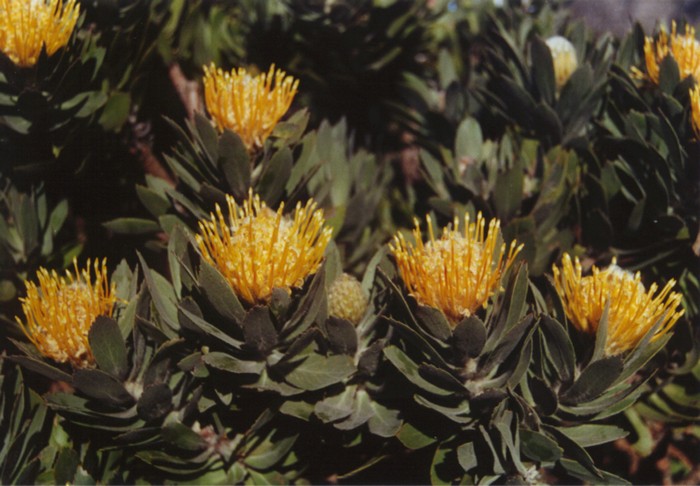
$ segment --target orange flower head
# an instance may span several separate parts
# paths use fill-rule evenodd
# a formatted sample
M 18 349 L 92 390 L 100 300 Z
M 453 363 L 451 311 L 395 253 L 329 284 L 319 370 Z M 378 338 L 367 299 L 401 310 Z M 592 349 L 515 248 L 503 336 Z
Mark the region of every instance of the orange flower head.
M 53 54 L 68 43 L 79 16 L 79 4 L 74 0 L 4 0 L 0 0 L 0 50 L 6 55 L 17 65 L 21 67 L 30 67 L 36 64 L 43 47 L 48 55 Z
M 204 67 L 204 90 L 206 107 L 220 132 L 227 128 L 237 133 L 249 150 L 259 149 L 272 132 L 277 123 L 289 108 L 297 92 L 298 81 L 272 65 L 268 72 L 255 76 L 247 72 L 245 68 L 234 69 L 230 72 L 226 72 L 212 64 Z
M 670 36 L 664 29 L 660 32 L 656 41 L 651 37 L 645 37 L 644 51 L 646 67 L 646 75 L 638 69 L 633 67 L 633 73 L 638 79 L 646 78 L 658 85 L 659 81 L 661 63 L 667 56 L 671 55 L 678 65 L 682 80 L 689 76 L 693 76 L 696 81 L 700 82 L 700 43 L 696 38 L 695 28 L 686 24 L 685 34 L 678 33 L 676 23 L 672 21 L 672 28 Z
M 74 272 L 66 271 L 65 276 L 61 276 L 56 272 L 40 268 L 37 273 L 38 283 L 25 281 L 27 291 L 25 297 L 20 299 L 25 318 L 24 323 L 18 316 L 16 319 L 27 337 L 36 347 L 41 354 L 60 363 L 70 362 L 77 369 L 94 365 L 94 358 L 88 343 L 88 333 L 95 319 L 101 315 L 111 317 L 116 299 L 114 286 L 108 282 L 106 259 L 101 262 L 95 261 L 92 268 L 89 260 L 85 269 L 79 269 L 74 260 Z
M 617 355 L 636 347 L 651 328 L 661 319 L 661 324 L 652 337 L 652 342 L 666 334 L 684 313 L 683 309 L 677 309 L 681 304 L 681 294 L 671 291 L 676 282 L 670 280 L 661 291 L 657 293 L 658 286 L 653 283 L 647 292 L 641 281 L 639 272 L 633 274 L 618 267 L 614 258 L 611 265 L 604 270 L 600 270 L 593 265 L 591 275 L 582 278 L 582 267 L 577 257 L 573 263 L 569 255 L 565 253 L 561 269 L 553 265 L 555 288 L 562 300 L 567 317 L 572 324 L 583 332 L 595 334 L 607 304 L 609 303 L 607 338 L 605 349 L 606 355 Z
M 200 232 L 196 239 L 203 258 L 217 268 L 227 280 L 236 294 L 250 304 L 269 302 L 274 288 L 281 288 L 291 293 L 291 288 L 302 286 L 305 278 L 318 270 L 332 233 L 330 228 L 326 227 L 322 212 L 312 200 L 304 206 L 298 203 L 291 218 L 283 216 L 284 204 L 275 212 L 270 209 L 251 191 L 248 198 L 242 206 L 238 206 L 232 196 L 227 196 L 228 217 L 224 217 L 218 204 L 210 220 L 199 222 Z
M 470 222 L 469 214 L 464 217 L 464 229 L 460 232 L 460 220 L 455 217 L 453 227 L 444 227 L 441 238 L 435 239 L 431 219 L 427 217 L 429 241 L 423 244 L 418 219 L 413 230 L 415 245 L 406 241 L 401 233 L 396 235 L 390 249 L 395 257 L 400 274 L 409 291 L 420 303 L 442 310 L 452 324 L 472 314 L 481 306 L 486 306 L 488 300 L 500 286 L 501 277 L 513 263 L 522 246 L 513 241 L 506 252 L 506 243 L 498 244 L 500 233 L 500 222 L 496 219 L 491 220 L 486 231 L 486 223 L 480 212 L 474 222 Z

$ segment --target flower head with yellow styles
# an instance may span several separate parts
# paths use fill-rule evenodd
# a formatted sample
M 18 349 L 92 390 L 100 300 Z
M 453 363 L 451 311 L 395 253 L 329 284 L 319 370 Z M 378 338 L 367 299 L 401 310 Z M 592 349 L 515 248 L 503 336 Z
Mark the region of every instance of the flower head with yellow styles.
M 571 76 L 578 66 L 577 53 L 572 43 L 564 37 L 560 36 L 554 36 L 546 39 L 546 44 L 549 48 L 551 53 L 553 64 L 557 89 L 561 89 Z
M 428 226 L 429 241 L 423 244 L 418 219 L 413 230 L 415 245 L 407 242 L 401 233 L 396 235 L 390 248 L 395 257 L 400 274 L 410 293 L 422 304 L 434 307 L 443 311 L 453 325 L 463 318 L 471 315 L 481 306 L 485 306 L 491 295 L 500 288 L 500 281 L 503 274 L 513 263 L 522 246 L 513 241 L 507 251 L 505 242 L 498 245 L 500 232 L 500 222 L 496 219 L 491 220 L 486 231 L 486 223 L 480 212 L 474 222 L 470 222 L 469 214 L 464 217 L 464 229 L 460 231 L 460 219 L 454 218 L 453 228 L 445 227 L 439 240 L 435 238 L 430 217 L 426 218 Z
M 700 43 L 696 38 L 695 28 L 686 24 L 685 34 L 677 33 L 676 23 L 672 21 L 672 29 L 670 35 L 662 29 L 656 41 L 651 37 L 645 37 L 644 51 L 646 66 L 646 75 L 636 68 L 631 71 L 636 77 L 641 79 L 646 77 L 658 85 L 659 81 L 661 64 L 666 57 L 670 55 L 677 63 L 680 72 L 681 80 L 692 75 L 697 82 L 700 82 Z
M 67 44 L 69 40 L 79 16 L 79 6 L 76 0 L 69 0 L 65 2 L 61 0 L 0 0 L 0 50 L 6 55 L 17 65 L 21 67 L 30 67 L 35 65 L 44 46 L 48 55 L 52 55 L 59 49 Z
M 251 192 L 241 208 L 231 196 L 227 196 L 228 217 L 224 217 L 218 204 L 209 221 L 199 221 L 200 232 L 196 239 L 203 258 L 217 268 L 227 280 L 236 294 L 250 304 L 268 302 L 274 288 L 281 288 L 291 292 L 291 287 L 302 287 L 305 278 L 318 270 L 332 233 L 330 228 L 326 227 L 323 215 L 312 200 L 304 206 L 298 203 L 290 220 L 283 215 L 284 203 L 275 213 Z
M 259 149 L 272 132 L 277 123 L 289 108 L 297 91 L 298 81 L 272 65 L 267 73 L 254 76 L 247 72 L 244 68 L 234 69 L 230 72 L 226 72 L 212 64 L 204 67 L 204 90 L 206 107 L 219 130 L 229 129 L 237 133 L 249 150 Z
M 101 262 L 95 261 L 91 268 L 90 260 L 84 269 L 79 269 L 74 260 L 74 272 L 67 271 L 63 277 L 56 272 L 40 268 L 37 273 L 38 285 L 33 282 L 25 282 L 27 291 L 26 297 L 20 299 L 25 318 L 24 323 L 18 316 L 16 319 L 27 337 L 43 355 L 61 363 L 68 362 L 79 368 L 90 366 L 95 362 L 88 341 L 88 333 L 94 320 L 101 315 L 111 317 L 116 299 L 114 286 L 110 285 L 107 273 L 106 259 Z
M 697 139 L 700 140 L 700 80 L 690 92 L 691 116 L 691 122 L 696 135 Z
M 671 291 L 676 281 L 670 280 L 661 291 L 657 293 L 658 287 L 655 283 L 647 291 L 641 282 L 639 272 L 633 274 L 618 267 L 615 259 L 604 271 L 593 266 L 591 275 L 582 278 L 582 267 L 577 257 L 573 263 L 569 255 L 564 254 L 561 270 L 553 265 L 554 282 L 557 292 L 562 299 L 566 315 L 571 323 L 583 332 L 594 334 L 597 330 L 606 306 L 609 302 L 607 333 L 605 352 L 608 356 L 620 354 L 636 347 L 651 328 L 661 319 L 661 323 L 651 339 L 653 341 L 666 334 L 684 313 L 683 309 L 677 310 L 681 302 L 681 294 Z

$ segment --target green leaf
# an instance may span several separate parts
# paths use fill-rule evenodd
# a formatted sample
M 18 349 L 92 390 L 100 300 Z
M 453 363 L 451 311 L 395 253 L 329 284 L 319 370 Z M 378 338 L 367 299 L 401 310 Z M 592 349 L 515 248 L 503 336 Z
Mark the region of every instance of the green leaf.
M 166 384 L 162 383 L 157 383 L 145 387 L 142 394 L 139 398 L 137 404 L 137 412 L 140 417 L 147 422 L 161 418 L 167 414 L 172 408 L 172 392 Z
M 515 214 L 520 207 L 523 196 L 524 174 L 519 157 L 514 164 L 503 173 L 499 173 L 493 190 L 493 198 L 497 213 L 500 218 L 508 219 Z
M 423 325 L 432 336 L 441 341 L 447 341 L 452 335 L 452 331 L 445 315 L 438 309 L 432 307 L 419 304 L 414 314 L 419 323 Z
M 623 370 L 623 362 L 621 358 L 617 356 L 610 356 L 591 363 L 584 369 L 579 377 L 570 388 L 561 395 L 561 402 L 573 405 L 589 401 L 597 397 L 607 390 L 609 386 L 615 382 Z
M 218 164 L 233 195 L 238 199 L 245 198 L 251 185 L 251 174 L 250 159 L 246 148 L 239 136 L 230 130 L 225 130 L 219 140 L 219 159 Z
M 280 413 L 308 422 L 314 413 L 314 405 L 305 401 L 299 400 L 286 400 L 279 408 Z
M 457 130 L 455 145 L 455 156 L 458 161 L 463 158 L 476 159 L 480 158 L 483 141 L 483 137 L 480 125 L 474 118 L 465 118 L 460 124 Z
M 405 354 L 402 350 L 397 347 L 392 345 L 387 347 L 383 350 L 386 357 L 406 378 L 421 389 L 431 393 L 443 396 L 453 395 L 453 391 L 444 389 L 436 386 L 424 379 L 419 372 L 419 366 Z
M 395 436 L 398 432 L 401 426 L 400 411 L 387 408 L 375 401 L 371 401 L 370 406 L 374 413 L 369 419 L 368 424 L 370 432 L 381 437 L 388 438 Z
M 84 394 L 94 399 L 107 402 L 111 405 L 125 406 L 133 403 L 134 399 L 119 381 L 111 375 L 96 369 L 80 369 L 75 372 L 73 376 L 73 384 Z
M 354 325 L 348 321 L 331 316 L 325 322 L 323 327 L 327 336 L 331 350 L 337 354 L 346 354 L 354 357 L 357 350 L 358 344 L 358 340 L 357 331 Z
M 609 298 L 605 304 L 605 306 L 596 331 L 594 348 L 593 353 L 591 358 L 591 362 L 598 360 L 605 356 L 605 352 L 607 341 L 607 334 L 609 319 L 609 312 L 611 303 Z
M 204 439 L 190 428 L 178 421 L 173 421 L 164 425 L 162 429 L 162 436 L 165 441 L 178 447 L 185 450 L 197 451 L 205 449 L 207 445 Z
M 48 226 L 54 235 L 60 230 L 64 223 L 68 215 L 69 206 L 68 205 L 68 201 L 64 199 L 59 202 L 54 208 L 49 217 L 49 224 Z
M 568 427 L 559 427 L 559 430 L 582 447 L 588 447 L 608 443 L 627 436 L 629 432 L 619 427 L 612 425 L 590 424 L 585 424 L 581 425 Z
M 427 435 L 410 423 L 404 422 L 399 431 L 397 437 L 402 444 L 409 449 L 414 450 L 423 448 L 435 443 L 438 438 Z
M 483 349 L 486 339 L 486 328 L 484 323 L 476 316 L 472 315 L 458 323 L 453 332 L 453 345 L 459 357 L 463 360 L 478 357 Z
M 679 67 L 673 56 L 669 53 L 662 61 L 659 67 L 659 89 L 666 94 L 672 95 L 676 86 L 681 80 Z
M 301 300 L 297 309 L 289 320 L 284 326 L 281 332 L 282 338 L 288 341 L 298 336 L 311 326 L 318 317 L 323 307 L 326 307 L 325 276 L 325 264 L 323 264 L 316 273 Z
M 19 364 L 25 368 L 40 374 L 52 380 L 61 381 L 68 383 L 72 383 L 72 376 L 45 362 L 28 356 L 11 356 L 8 358 Z
M 265 361 L 248 361 L 240 360 L 228 354 L 220 352 L 209 352 L 202 357 L 203 361 L 208 365 L 221 370 L 233 373 L 252 374 L 259 374 L 265 368 Z
M 242 323 L 244 337 L 246 345 L 255 350 L 262 356 L 266 356 L 278 343 L 278 334 L 273 322 L 269 308 L 265 306 L 254 306 L 248 313 Z
M 289 373 L 285 378 L 287 382 L 295 386 L 304 390 L 318 390 L 339 382 L 347 378 L 354 373 L 355 369 L 352 357 L 341 355 L 326 357 L 316 354 L 311 354 L 296 368 Z
M 215 338 L 231 346 L 235 349 L 242 349 L 243 343 L 203 319 L 200 311 L 193 299 L 188 297 L 183 299 L 177 311 L 178 319 L 182 327 L 196 331 Z
M 539 432 L 526 429 L 520 429 L 520 436 L 521 450 L 526 456 L 535 461 L 542 462 L 555 462 L 561 458 L 563 451 L 554 440 Z
M 325 423 L 333 422 L 347 417 L 352 413 L 355 400 L 356 386 L 352 385 L 347 387 L 339 394 L 328 397 L 316 403 L 314 410 L 315 415 Z
M 119 379 L 123 379 L 128 372 L 127 351 L 119 326 L 113 319 L 103 316 L 98 316 L 93 323 L 88 333 L 88 342 L 98 367 L 103 371 Z
M 246 316 L 246 312 L 226 279 L 219 271 L 206 261 L 202 259 L 198 278 L 200 286 L 204 295 L 217 313 L 226 319 L 234 322 L 240 325 Z
M 179 330 L 178 313 L 176 304 L 177 298 L 174 290 L 171 284 L 161 275 L 149 268 L 141 254 L 137 251 L 137 255 L 144 273 L 144 277 L 150 293 L 160 318 L 169 328 L 164 328 L 160 331 L 167 333 L 169 337 L 175 337 L 175 331 Z
M 598 475 L 592 473 L 588 468 L 576 461 L 565 458 L 561 458 L 560 463 L 566 471 L 569 474 L 590 484 L 598 484 L 602 485 L 606 484 L 615 485 L 626 485 L 631 483 L 620 477 L 605 471 L 598 471 Z
M 196 111 L 194 118 L 194 128 L 199 136 L 202 148 L 209 158 L 212 163 L 216 163 L 219 157 L 218 136 L 217 132 L 210 120 L 200 113 Z
M 63 447 L 58 451 L 54 472 L 56 484 L 69 484 L 73 482 L 79 463 L 79 457 L 77 452 L 68 447 Z
M 355 398 L 355 403 L 351 415 L 344 420 L 335 424 L 335 427 L 341 430 L 352 430 L 361 426 L 371 420 L 375 413 L 372 407 L 372 401 L 368 393 L 362 389 L 358 389 Z
M 145 208 L 155 217 L 159 217 L 167 213 L 167 212 L 172 206 L 170 202 L 164 197 L 159 194 L 155 191 L 147 187 L 137 184 L 136 187 L 136 192 L 137 196 Z
M 99 120 L 99 123 L 105 131 L 119 131 L 127 120 L 131 109 L 131 98 L 129 93 L 115 92 L 110 96 L 105 105 Z
M 461 445 L 457 447 L 457 458 L 460 465 L 466 473 L 477 466 L 478 466 L 478 458 L 476 454 L 475 446 L 473 442 L 468 442 Z
M 284 192 L 285 187 L 291 175 L 293 160 L 292 152 L 288 147 L 284 147 L 273 155 L 269 162 L 266 166 L 257 186 L 257 190 L 263 200 L 270 206 L 276 206 L 280 200 Z
M 281 438 L 273 437 L 272 433 L 270 436 L 261 442 L 251 451 L 247 455 L 244 460 L 245 464 L 250 467 L 260 470 L 268 469 L 278 465 L 281 460 L 288 454 L 297 439 L 297 435 Z
M 533 324 L 534 320 L 533 315 L 528 315 L 512 328 L 501 338 L 496 347 L 489 355 L 483 367 L 484 370 L 489 370 L 493 367 L 501 365 L 513 352 L 522 351 L 523 344 L 530 339 L 534 328 Z
M 546 348 L 546 352 L 552 362 L 554 371 L 558 374 L 560 379 L 563 383 L 567 383 L 574 378 L 575 355 L 572 343 L 568 334 L 561 323 L 549 316 L 543 315 L 540 320 L 539 330 L 543 333 Z
M 122 234 L 137 235 L 155 233 L 159 232 L 161 229 L 159 224 L 152 220 L 133 217 L 121 217 L 102 223 L 105 228 L 118 234 Z
M 530 47 L 531 51 L 532 73 L 532 77 L 536 88 L 542 100 L 549 105 L 553 105 L 556 94 L 556 83 L 552 56 L 551 51 L 546 43 L 538 36 L 534 36 L 531 41 Z

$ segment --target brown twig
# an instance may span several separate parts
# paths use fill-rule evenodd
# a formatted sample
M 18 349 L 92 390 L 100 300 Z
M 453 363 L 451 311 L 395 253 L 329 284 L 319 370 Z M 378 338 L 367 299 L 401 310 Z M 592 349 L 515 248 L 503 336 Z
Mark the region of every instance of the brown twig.
M 175 63 L 170 65 L 169 70 L 169 76 L 187 112 L 188 119 L 193 120 L 195 112 L 204 112 L 204 106 L 199 83 L 198 82 L 187 79 L 179 65 Z

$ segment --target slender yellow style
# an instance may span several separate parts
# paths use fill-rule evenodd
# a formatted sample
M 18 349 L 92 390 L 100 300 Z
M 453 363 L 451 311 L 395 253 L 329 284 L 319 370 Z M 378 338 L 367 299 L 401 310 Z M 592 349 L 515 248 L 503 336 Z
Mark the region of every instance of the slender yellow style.
M 204 67 L 204 91 L 206 107 L 219 130 L 229 129 L 237 133 L 249 150 L 260 149 L 282 116 L 287 112 L 297 91 L 299 81 L 272 65 L 268 72 L 255 76 L 249 73 L 243 68 L 234 69 L 230 72 L 225 72 L 213 64 Z
M 209 221 L 199 221 L 200 234 L 195 237 L 203 257 L 223 274 L 236 294 L 250 304 L 264 303 L 271 297 L 273 288 L 282 288 L 291 293 L 291 287 L 302 287 L 305 278 L 318 270 L 333 231 L 326 226 L 322 212 L 313 201 L 309 201 L 303 206 L 299 202 L 290 218 L 283 216 L 284 202 L 276 212 L 269 209 L 251 190 L 248 199 L 239 207 L 232 196 L 227 196 L 228 216 L 224 216 L 218 204 Z
M 79 4 L 74 0 L 62 1 L 64 0 L 0 0 L 0 50 L 6 55 L 17 65 L 21 67 L 30 67 L 35 65 L 44 46 L 47 54 L 51 55 L 67 44 L 73 31 L 79 16 Z
M 453 227 L 445 227 L 440 238 L 435 238 L 430 217 L 426 218 L 428 226 L 429 241 L 423 244 L 418 219 L 413 232 L 416 244 L 408 243 L 400 232 L 396 235 L 390 248 L 395 257 L 400 274 L 410 293 L 422 304 L 441 309 L 453 324 L 475 312 L 481 306 L 486 306 L 488 300 L 499 287 L 502 275 L 513 263 L 522 246 L 513 241 L 506 252 L 506 243 L 498 244 L 500 233 L 500 222 L 496 219 L 491 220 L 486 231 L 486 223 L 480 212 L 474 222 L 470 222 L 469 214 L 464 217 L 464 229 L 460 232 L 460 220 L 455 217 Z
M 101 262 L 95 261 L 93 265 L 88 261 L 85 269 L 79 269 L 75 260 L 73 273 L 67 270 L 63 277 L 55 271 L 50 272 L 44 268 L 40 268 L 37 273 L 38 284 L 26 281 L 26 297 L 20 299 L 25 318 L 23 322 L 18 316 L 16 319 L 27 337 L 43 355 L 61 363 L 70 363 L 75 367 L 81 368 L 94 365 L 94 359 L 88 343 L 88 333 L 93 322 L 100 315 L 111 317 L 116 299 L 114 286 L 108 282 L 106 259 Z
M 637 68 L 633 68 L 633 74 L 638 78 L 647 78 L 658 85 L 660 73 L 660 65 L 667 56 L 671 55 L 678 65 L 681 80 L 692 75 L 696 81 L 700 82 L 700 43 L 696 38 L 695 28 L 687 24 L 684 34 L 678 33 L 676 23 L 672 21 L 672 27 L 670 35 L 665 30 L 661 30 L 656 41 L 651 37 L 645 37 L 644 51 L 646 67 L 646 75 Z
M 554 282 L 557 292 L 562 299 L 567 317 L 572 324 L 582 331 L 594 334 L 597 330 L 606 306 L 609 302 L 607 337 L 605 348 L 606 355 L 617 355 L 636 347 L 649 330 L 661 319 L 661 324 L 652 337 L 652 342 L 666 334 L 684 313 L 683 309 L 678 309 L 681 304 L 681 294 L 670 291 L 675 284 L 674 280 L 669 281 L 659 293 L 655 282 L 647 291 L 641 281 L 639 272 L 633 274 L 618 267 L 615 258 L 610 266 L 602 271 L 593 265 L 590 276 L 582 277 L 582 267 L 577 257 L 572 264 L 571 256 L 564 254 L 561 269 L 553 265 Z
M 695 132 L 697 139 L 700 140 L 700 83 L 697 83 L 694 88 L 690 90 L 691 116 L 691 123 Z

